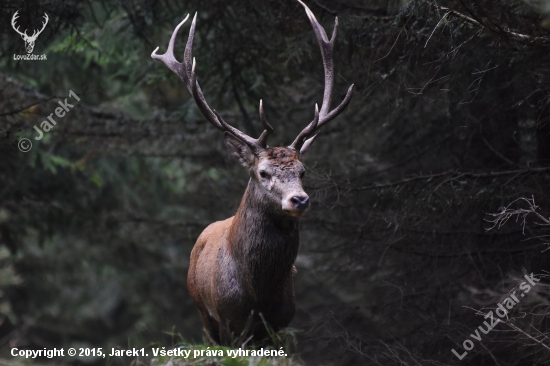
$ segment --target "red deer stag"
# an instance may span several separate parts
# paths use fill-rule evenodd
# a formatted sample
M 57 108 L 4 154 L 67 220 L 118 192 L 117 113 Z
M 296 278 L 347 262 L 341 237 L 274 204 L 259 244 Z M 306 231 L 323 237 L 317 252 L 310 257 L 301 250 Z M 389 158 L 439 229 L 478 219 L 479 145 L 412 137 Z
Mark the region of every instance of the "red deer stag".
M 157 54 L 158 46 L 152 54 L 152 58 L 161 61 L 184 82 L 202 113 L 214 127 L 224 132 L 225 145 L 231 157 L 248 170 L 250 177 L 248 185 L 235 216 L 209 225 L 199 237 L 192 251 L 187 280 L 188 289 L 198 308 L 205 332 L 212 342 L 229 345 L 239 336 L 253 336 L 258 341 L 266 336 L 264 321 L 276 330 L 287 326 L 294 316 L 295 306 L 293 278 L 296 273 L 294 265 L 299 245 L 298 219 L 306 213 L 310 205 L 308 195 L 303 191 L 302 180 L 305 170 L 301 161 L 322 127 L 342 112 L 351 99 L 353 84 L 349 88 L 345 97 L 338 107 L 330 111 L 334 79 L 333 54 L 338 24 L 336 19 L 331 40 L 308 7 L 298 0 L 305 10 L 315 33 L 321 50 L 324 67 L 325 83 L 323 102 L 320 110 L 315 105 L 315 118 L 298 135 L 289 147 L 268 147 L 266 141 L 273 130 L 265 117 L 261 100 L 259 107 L 259 115 L 265 129 L 256 140 L 226 123 L 217 112 L 208 106 L 196 77 L 196 63 L 191 54 L 196 23 L 196 13 L 191 26 L 182 64 L 174 57 L 174 46 L 178 31 L 187 20 L 189 15 L 174 29 L 165 55 Z

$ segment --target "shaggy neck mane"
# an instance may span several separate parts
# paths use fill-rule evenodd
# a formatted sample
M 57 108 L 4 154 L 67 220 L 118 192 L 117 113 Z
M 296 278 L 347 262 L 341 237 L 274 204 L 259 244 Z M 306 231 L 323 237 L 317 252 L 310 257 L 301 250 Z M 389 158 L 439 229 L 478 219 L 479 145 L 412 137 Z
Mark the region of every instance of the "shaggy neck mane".
M 247 275 L 241 276 L 249 282 L 244 287 L 261 297 L 262 293 L 270 293 L 276 288 L 282 285 L 283 280 L 290 272 L 298 251 L 299 239 L 298 219 L 294 218 L 275 208 L 267 202 L 261 188 L 254 180 L 250 179 L 249 183 L 233 221 L 228 237 L 228 244 L 231 255 L 239 264 L 241 268 Z

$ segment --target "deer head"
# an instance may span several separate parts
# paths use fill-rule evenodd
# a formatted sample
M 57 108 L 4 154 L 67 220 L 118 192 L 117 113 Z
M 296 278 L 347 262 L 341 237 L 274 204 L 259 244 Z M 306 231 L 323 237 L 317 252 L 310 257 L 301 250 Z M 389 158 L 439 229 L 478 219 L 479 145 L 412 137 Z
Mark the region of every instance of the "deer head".
M 167 52 L 161 55 L 157 54 L 158 46 L 152 53 L 151 58 L 161 61 L 183 81 L 203 114 L 213 126 L 225 133 L 225 144 L 231 157 L 247 169 L 251 177 L 252 188 L 261 199 L 264 205 L 271 207 L 273 212 L 278 212 L 296 217 L 302 216 L 309 209 L 309 199 L 302 187 L 302 180 L 305 171 L 302 160 L 322 127 L 341 113 L 349 103 L 352 95 L 353 85 L 350 86 L 344 99 L 335 109 L 330 111 L 334 78 L 333 53 L 339 20 L 336 18 L 332 36 L 329 40 L 325 31 L 309 8 L 302 1 L 297 0 L 304 8 L 316 35 L 321 50 L 324 67 L 325 82 L 323 102 L 320 111 L 316 104 L 313 120 L 300 132 L 292 144 L 286 147 L 268 147 L 267 140 L 273 129 L 266 119 L 261 100 L 259 107 L 260 118 L 265 128 L 261 135 L 255 139 L 226 123 L 219 114 L 208 106 L 196 77 L 196 60 L 191 56 L 197 17 L 196 13 L 193 19 L 182 62 L 177 61 L 174 55 L 174 46 L 178 31 L 188 19 L 189 15 L 175 28 L 169 42 Z
M 32 53 L 37 38 L 42 32 L 45 28 L 47 24 L 49 19 L 47 14 L 45 13 L 44 17 L 46 22 L 43 22 L 42 29 L 38 31 L 34 30 L 32 35 L 28 36 L 26 32 L 27 30 L 24 32 L 19 31 L 19 26 L 16 27 L 16 21 L 18 17 L 18 10 L 13 16 L 11 23 L 14 30 L 19 34 L 20 34 L 25 43 L 25 46 L 27 53 Z

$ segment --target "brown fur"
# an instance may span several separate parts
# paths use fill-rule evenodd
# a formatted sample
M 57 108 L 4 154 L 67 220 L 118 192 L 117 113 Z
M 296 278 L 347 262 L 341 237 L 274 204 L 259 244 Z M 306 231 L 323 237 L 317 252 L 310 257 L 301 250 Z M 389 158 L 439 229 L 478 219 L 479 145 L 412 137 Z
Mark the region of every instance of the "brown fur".
M 266 194 L 266 190 L 257 176 L 258 164 L 266 159 L 281 179 L 294 182 L 298 173 L 293 170 L 302 169 L 296 152 L 287 148 L 269 148 L 261 153 L 250 171 L 251 179 L 235 216 L 209 225 L 199 237 L 191 254 L 191 261 L 188 276 L 188 289 L 198 308 L 206 332 L 211 341 L 218 343 L 229 345 L 247 329 L 244 339 L 249 335 L 254 335 L 254 340 L 259 341 L 266 336 L 265 327 L 259 314 L 261 313 L 270 326 L 276 330 L 288 325 L 294 315 L 294 293 L 293 280 L 296 270 L 293 264 L 298 251 L 299 242 L 298 219 L 278 208 Z M 245 329 L 249 320 L 251 320 L 250 328 Z
M 286 166 L 290 167 L 294 166 L 294 163 L 299 160 L 299 156 L 297 152 L 284 147 L 273 147 L 266 150 L 265 154 L 272 164 L 278 166 Z

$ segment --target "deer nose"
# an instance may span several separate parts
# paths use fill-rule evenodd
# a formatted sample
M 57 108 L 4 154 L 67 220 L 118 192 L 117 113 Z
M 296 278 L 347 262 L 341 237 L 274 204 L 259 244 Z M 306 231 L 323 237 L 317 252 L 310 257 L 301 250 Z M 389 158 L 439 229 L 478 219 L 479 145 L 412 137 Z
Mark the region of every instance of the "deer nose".
M 296 209 L 300 210 L 304 210 L 308 207 L 309 203 L 309 197 L 307 196 L 295 196 L 291 198 L 291 201 Z

